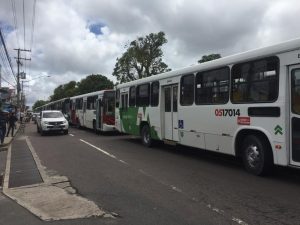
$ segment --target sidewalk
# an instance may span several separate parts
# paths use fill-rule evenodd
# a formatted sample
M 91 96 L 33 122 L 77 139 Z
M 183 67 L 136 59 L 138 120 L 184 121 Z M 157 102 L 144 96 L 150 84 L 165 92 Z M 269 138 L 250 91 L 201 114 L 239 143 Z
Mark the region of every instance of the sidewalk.
M 16 123 L 16 128 L 14 133 L 14 137 L 8 136 L 10 137 L 5 137 L 4 142 L 3 144 L 0 144 L 0 191 L 2 185 L 3 179 L 6 163 L 7 155 L 7 151 L 9 146 L 13 140 L 14 138 L 17 134 L 19 130 L 20 124 L 18 123 Z
M 15 132 L 14 133 L 14 137 L 8 136 L 9 137 L 5 137 L 4 142 L 3 144 L 0 144 L 0 152 L 3 151 L 7 151 L 8 144 L 9 145 L 12 141 L 13 139 L 16 135 L 19 130 L 20 124 L 18 121 L 16 124 Z M 11 131 L 10 134 L 8 135 L 11 135 Z
M 93 220 L 97 218 L 114 218 L 114 216 L 101 210 L 94 202 L 79 195 L 72 186 L 68 178 L 64 176 L 47 174 L 45 167 L 43 167 L 28 137 L 20 129 L 19 132 L 15 134 L 16 137 L 11 145 L 8 145 L 8 151 L 2 151 L 0 154 L 5 154 L 7 159 L 4 175 L 2 202 L 0 201 L 0 207 L 3 203 L 3 201 L 8 202 L 5 196 L 6 196 L 17 203 L 37 217 L 44 221 L 71 220 L 76 224 L 75 219 L 89 219 Z M 10 218 L 6 219 L 1 223 L 1 215 L 0 218 L 0 224 L 10 224 L 6 222 L 12 219 Z M 11 200 L 9 204 L 14 204 Z M 0 163 L 4 161 L 6 160 L 0 160 Z M 0 192 L 0 199 L 1 201 L 1 190 Z M 65 221 L 68 223 L 71 221 Z

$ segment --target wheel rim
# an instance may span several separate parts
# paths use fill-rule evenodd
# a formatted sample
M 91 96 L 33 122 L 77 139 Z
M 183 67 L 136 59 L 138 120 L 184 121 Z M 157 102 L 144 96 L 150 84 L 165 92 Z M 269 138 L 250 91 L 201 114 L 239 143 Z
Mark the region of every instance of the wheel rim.
M 254 145 L 250 145 L 247 149 L 246 151 L 247 153 L 247 161 L 251 168 L 256 168 L 259 164 L 260 166 L 261 160 L 261 156 L 259 150 L 259 148 L 258 147 Z

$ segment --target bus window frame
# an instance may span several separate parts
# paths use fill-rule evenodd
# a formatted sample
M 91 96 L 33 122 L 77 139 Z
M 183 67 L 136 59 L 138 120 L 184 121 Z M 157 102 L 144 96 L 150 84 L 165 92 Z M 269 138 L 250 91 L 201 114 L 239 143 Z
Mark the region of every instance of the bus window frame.
M 201 71 L 197 72 L 195 76 L 194 87 L 195 88 L 194 95 L 194 101 L 195 105 L 199 106 L 202 105 L 223 105 L 228 103 L 230 99 L 231 87 L 231 71 L 229 66 L 224 66 L 222 67 L 216 68 L 208 70 Z M 197 89 L 197 78 L 198 74 L 206 73 L 218 70 L 223 70 L 221 69 L 226 69 L 226 70 L 228 77 L 228 83 L 227 87 L 228 89 L 227 94 L 227 99 L 225 101 L 216 103 L 213 102 L 209 103 L 197 103 L 196 99 Z M 215 86 L 219 88 L 223 86 Z
M 258 104 L 269 103 L 273 103 L 277 101 L 279 96 L 279 89 L 280 71 L 280 60 L 278 56 L 267 56 L 269 57 L 258 58 L 260 59 L 251 60 L 235 64 L 232 65 L 230 75 L 230 100 L 232 104 Z M 275 69 L 276 75 L 276 95 L 274 98 L 274 100 L 268 101 L 234 101 L 233 98 L 233 90 L 234 82 L 233 84 L 234 79 L 233 75 L 234 69 L 234 67 L 243 65 L 248 63 L 248 64 L 252 65 L 257 62 L 264 60 L 270 60 L 271 62 L 271 59 L 275 59 L 276 63 L 277 64 Z M 247 86 L 249 83 L 249 81 L 247 81 Z M 259 82 L 258 80 L 257 84 Z

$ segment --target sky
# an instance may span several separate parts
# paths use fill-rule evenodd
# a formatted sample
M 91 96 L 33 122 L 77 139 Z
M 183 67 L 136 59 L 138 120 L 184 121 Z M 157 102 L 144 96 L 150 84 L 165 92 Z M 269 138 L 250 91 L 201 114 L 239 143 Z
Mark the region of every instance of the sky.
M 28 106 L 39 100 L 47 100 L 55 88 L 72 80 L 79 81 L 91 74 L 103 74 L 116 83 L 116 78 L 111 75 L 117 59 L 126 50 L 125 45 L 142 36 L 161 31 L 165 32 L 168 41 L 163 47 L 163 61 L 173 70 L 195 64 L 205 54 L 218 53 L 225 56 L 281 42 L 300 37 L 299 17 L 300 13 L 300 0 L 169 0 L 109 0 L 36 0 L 36 6 L 34 11 L 34 0 L 0 0 L 0 24 L 15 71 L 17 71 L 15 57 L 17 53 L 14 48 L 31 49 L 30 53 L 22 53 L 22 57 L 32 58 L 31 61 L 24 61 L 21 70 L 26 72 L 28 82 L 24 81 L 24 88 Z M 2 71 L 3 77 L 11 83 L 15 80 L 11 74 L 6 74 Z M 3 81 L 1 86 L 11 86 Z M 16 13 L 15 20 L 13 14 L 13 7 Z M 35 11 L 34 27 L 32 22 Z

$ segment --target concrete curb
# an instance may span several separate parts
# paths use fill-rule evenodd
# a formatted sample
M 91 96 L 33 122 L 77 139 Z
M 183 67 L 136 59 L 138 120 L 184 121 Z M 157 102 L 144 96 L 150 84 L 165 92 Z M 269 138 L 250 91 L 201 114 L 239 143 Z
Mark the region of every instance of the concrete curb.
M 44 221 L 48 221 L 85 218 L 95 217 L 104 218 L 116 218 L 111 214 L 107 213 L 101 209 L 94 202 L 83 197 L 77 194 L 75 189 L 73 189 L 68 178 L 64 176 L 50 176 L 46 174 L 46 169 L 42 164 L 37 154 L 28 137 L 24 135 L 23 139 L 25 139 L 44 182 L 42 183 L 36 184 L 13 188 L 9 188 L 9 180 L 12 149 L 12 145 L 9 145 L 7 155 L 6 167 L 3 188 L 3 193 L 8 197 L 16 202 L 39 218 Z

